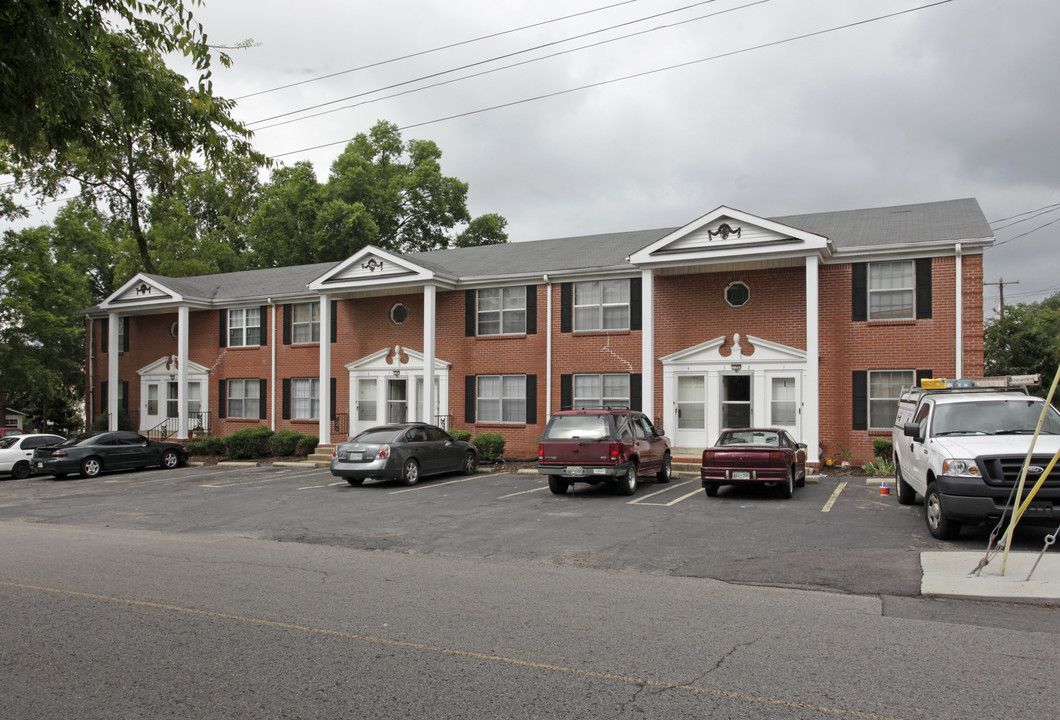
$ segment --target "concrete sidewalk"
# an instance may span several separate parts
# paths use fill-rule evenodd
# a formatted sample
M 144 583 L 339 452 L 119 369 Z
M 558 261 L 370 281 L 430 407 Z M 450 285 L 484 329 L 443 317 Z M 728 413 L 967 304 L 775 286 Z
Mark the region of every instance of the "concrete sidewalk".
M 1009 554 L 1003 576 L 1000 569 L 1004 555 L 999 553 L 977 574 L 972 574 L 984 557 L 986 552 L 933 552 L 921 552 L 922 579 L 921 594 L 925 596 L 948 597 L 1042 604 L 1060 604 L 1060 555 L 1056 552 L 1013 552 Z

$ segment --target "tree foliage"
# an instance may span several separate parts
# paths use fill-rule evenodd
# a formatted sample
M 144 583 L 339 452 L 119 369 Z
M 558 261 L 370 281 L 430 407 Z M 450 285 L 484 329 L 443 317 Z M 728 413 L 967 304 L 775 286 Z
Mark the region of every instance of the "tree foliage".
M 1060 293 L 1036 303 L 1028 303 L 1005 307 L 1004 318 L 998 317 L 988 321 L 984 329 L 984 346 L 985 372 L 986 376 L 997 375 L 1040 374 L 1042 378 L 1043 394 L 1060 368 Z

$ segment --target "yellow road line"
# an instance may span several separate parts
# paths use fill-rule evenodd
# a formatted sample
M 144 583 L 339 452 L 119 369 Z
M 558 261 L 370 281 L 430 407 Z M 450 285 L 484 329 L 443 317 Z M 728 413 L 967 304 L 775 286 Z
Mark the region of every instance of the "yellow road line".
M 843 481 L 838 485 L 833 493 L 820 512 L 829 512 L 840 494 L 847 484 L 847 482 Z
M 870 713 L 747 694 L 715 688 L 707 688 L 675 681 L 671 682 L 641 678 L 621 674 L 575 668 L 478 652 L 351 633 L 327 629 L 173 605 L 0 580 L 2 586 L 110 602 L 255 625 L 295 631 L 430 653 L 506 664 L 510 666 L 561 673 L 575 676 L 617 681 L 637 686 L 687 691 L 696 694 L 713 696 L 759 704 L 811 711 L 838 717 L 850 717 L 865 720 L 902 720 L 898 718 Z

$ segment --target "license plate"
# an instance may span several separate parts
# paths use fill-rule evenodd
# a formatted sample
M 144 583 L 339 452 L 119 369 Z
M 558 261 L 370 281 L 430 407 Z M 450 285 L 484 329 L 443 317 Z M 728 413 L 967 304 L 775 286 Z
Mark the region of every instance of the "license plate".
M 749 480 L 751 476 L 750 471 L 732 471 L 731 475 L 731 479 L 738 480 Z
M 348 459 L 351 461 L 363 461 L 363 452 L 358 451 L 356 452 L 350 452 L 348 455 Z
M 43 462 L 41 461 L 37 461 L 35 464 L 37 468 L 42 468 L 43 466 Z
M 582 476 L 585 470 L 580 466 L 567 466 L 565 469 L 565 475 L 570 476 Z

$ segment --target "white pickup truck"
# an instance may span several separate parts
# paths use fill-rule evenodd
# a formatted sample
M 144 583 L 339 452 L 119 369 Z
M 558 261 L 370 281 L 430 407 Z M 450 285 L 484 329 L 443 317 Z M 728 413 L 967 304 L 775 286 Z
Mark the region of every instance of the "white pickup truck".
M 957 537 L 964 523 L 997 522 L 1005 512 L 1010 519 L 1014 494 L 1045 400 L 1026 393 L 1026 384 L 1037 384 L 1038 375 L 970 380 L 926 380 L 927 386 L 902 393 L 892 435 L 897 501 L 905 506 L 913 503 L 917 494 L 923 495 L 925 520 L 930 533 L 939 540 Z M 1060 413 L 1049 406 L 1027 472 L 1026 489 L 1036 482 L 1060 446 Z M 1051 474 L 1025 513 L 1020 523 L 1060 524 L 1060 471 Z

